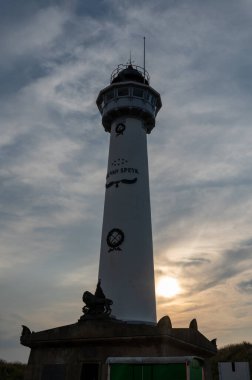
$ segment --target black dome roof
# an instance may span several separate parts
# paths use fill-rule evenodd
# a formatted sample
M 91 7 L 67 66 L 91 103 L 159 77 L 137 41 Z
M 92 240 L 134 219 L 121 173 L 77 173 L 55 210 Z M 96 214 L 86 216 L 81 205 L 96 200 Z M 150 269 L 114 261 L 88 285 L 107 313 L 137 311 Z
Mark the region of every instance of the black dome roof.
M 130 64 L 126 67 L 126 68 L 120 71 L 119 71 L 117 75 L 113 77 L 111 83 L 116 83 L 130 81 L 134 81 L 140 83 L 147 84 L 148 86 L 149 82 L 148 81 L 141 72 L 136 69 Z

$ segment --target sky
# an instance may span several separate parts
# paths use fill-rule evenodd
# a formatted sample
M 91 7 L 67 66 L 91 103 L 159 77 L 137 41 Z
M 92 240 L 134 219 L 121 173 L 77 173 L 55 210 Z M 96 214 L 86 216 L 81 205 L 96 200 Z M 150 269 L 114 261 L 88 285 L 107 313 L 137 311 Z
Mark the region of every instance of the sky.
M 108 85 L 111 73 L 119 64 L 127 62 L 131 53 L 135 64 L 143 65 L 143 36 L 146 36 L 146 67 L 151 77 L 151 86 L 161 94 L 163 106 L 157 117 L 156 127 L 148 137 L 148 146 L 153 237 L 156 284 L 162 279 L 173 278 L 179 288 L 176 295 L 157 294 L 158 319 L 168 314 L 174 327 L 188 327 L 191 320 L 196 317 L 200 331 L 211 340 L 217 338 L 218 346 L 252 340 L 252 106 L 252 4 L 250 0 L 120 0 L 8 0 L 0 3 L 0 226 L 0 359 L 28 362 L 29 349 L 20 345 L 21 325 L 26 325 L 34 332 L 76 322 L 82 314 L 82 295 L 85 290 L 94 291 L 97 281 L 109 137 L 101 125 L 101 119 L 95 102 L 100 90 Z

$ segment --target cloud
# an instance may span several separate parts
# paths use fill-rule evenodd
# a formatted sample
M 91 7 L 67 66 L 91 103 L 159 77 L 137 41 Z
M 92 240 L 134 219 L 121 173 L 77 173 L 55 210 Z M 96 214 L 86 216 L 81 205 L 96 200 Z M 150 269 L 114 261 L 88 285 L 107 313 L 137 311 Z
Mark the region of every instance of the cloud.
M 13 349 L 15 338 L 18 346 L 19 326 L 11 335 L 12 327 L 24 323 L 36 330 L 76 321 L 81 313 L 81 294 L 86 289 L 92 291 L 96 285 L 109 137 L 103 130 L 95 101 L 100 90 L 109 84 L 110 74 L 117 64 L 128 61 L 130 49 L 136 64 L 143 63 L 143 36 L 146 35 L 146 64 L 151 76 L 151 85 L 161 93 L 163 106 L 157 117 L 157 124 L 148 139 L 151 196 L 156 278 L 162 275 L 173 276 L 179 280 L 182 290 L 174 299 L 158 300 L 158 312 L 160 316 L 169 311 L 175 326 L 187 326 L 192 318 L 196 317 L 204 333 L 229 343 L 231 338 L 242 340 L 251 330 L 251 306 L 249 300 L 251 256 L 251 72 L 251 4 L 247 1 L 221 1 L 203 2 L 198 0 L 142 2 L 122 1 L 34 1 L 28 0 L 22 5 L 17 1 L 2 4 L 0 29 L 2 35 L 0 73 L 1 82 L 0 129 L 0 196 L 1 286 L 4 290 L 1 300 L 5 307 L 2 323 L 6 345 L 11 347 L 6 356 L 18 358 L 21 354 Z M 10 316 L 17 313 L 15 320 Z
M 237 286 L 239 290 L 239 291 L 244 292 L 250 294 L 251 294 L 252 288 L 252 280 L 249 280 L 245 281 L 241 281 L 240 284 L 239 282 Z
M 190 259 L 185 259 L 185 261 L 180 264 L 184 267 L 193 266 L 193 267 L 196 266 L 201 266 L 205 264 L 210 263 L 211 261 L 210 259 L 202 258 L 188 258 Z M 179 263 L 176 263 L 176 265 L 179 265 Z
M 8 28 L 8 32 L 4 30 L 1 32 L 5 33 L 5 38 L 2 42 L 1 50 L 3 53 L 4 60 L 1 60 L 1 64 L 7 64 L 8 60 L 15 58 L 20 58 L 28 54 L 33 55 L 40 53 L 50 45 L 62 32 L 62 28 L 68 19 L 67 14 L 63 9 L 56 6 L 52 6 L 37 10 L 32 16 L 27 19 L 21 19 L 13 25 L 13 29 L 9 30 L 9 25 L 4 26 Z
M 211 260 L 204 258 L 189 258 L 189 264 L 182 261 L 181 265 L 183 269 L 183 277 L 194 278 L 194 284 L 193 286 L 194 292 L 199 292 L 208 290 L 226 282 L 231 279 L 236 277 L 238 275 L 240 276 L 247 271 L 247 266 L 252 257 L 251 248 L 251 239 L 246 241 L 241 241 L 238 246 L 234 249 L 220 252 L 218 256 Z M 199 277 L 202 273 L 201 265 L 205 264 L 204 277 L 200 282 Z M 180 263 L 176 264 L 179 266 Z

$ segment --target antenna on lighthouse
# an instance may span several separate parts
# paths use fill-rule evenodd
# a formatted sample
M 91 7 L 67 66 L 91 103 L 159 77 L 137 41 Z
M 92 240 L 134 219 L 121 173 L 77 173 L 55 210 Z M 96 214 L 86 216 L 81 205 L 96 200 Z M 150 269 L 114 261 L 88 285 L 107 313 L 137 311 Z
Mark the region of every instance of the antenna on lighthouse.
M 144 60 L 144 65 L 143 63 L 144 69 L 144 80 L 145 78 L 145 36 L 143 37 L 144 43 L 144 58 L 143 56 Z
M 129 59 L 127 62 L 127 65 L 132 65 L 134 62 L 134 60 L 132 60 L 132 52 L 130 48 L 130 52 Z

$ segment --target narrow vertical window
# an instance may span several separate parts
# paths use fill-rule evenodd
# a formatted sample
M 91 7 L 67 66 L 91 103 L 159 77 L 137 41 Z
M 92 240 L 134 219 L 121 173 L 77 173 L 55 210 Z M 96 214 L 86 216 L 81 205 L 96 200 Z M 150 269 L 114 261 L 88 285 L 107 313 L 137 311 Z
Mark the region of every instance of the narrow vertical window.
M 138 88 L 133 88 L 133 96 L 141 98 L 143 98 L 143 93 L 144 93 L 142 89 Z
M 114 90 L 110 91 L 106 94 L 106 101 L 110 101 L 109 100 L 114 98 Z
M 118 88 L 118 97 L 124 97 L 129 95 L 129 89 L 126 87 L 121 87 L 123 88 Z

